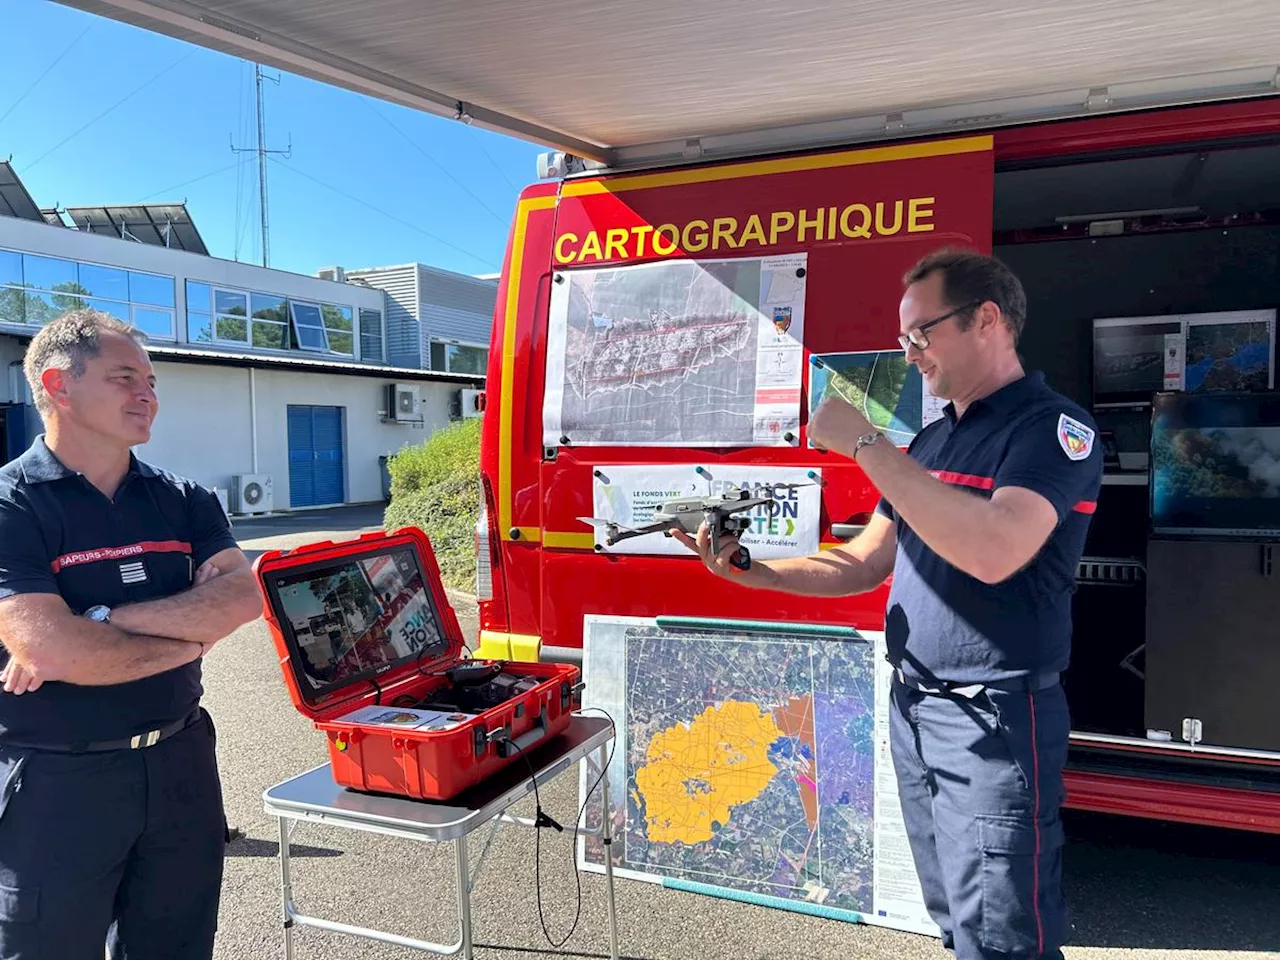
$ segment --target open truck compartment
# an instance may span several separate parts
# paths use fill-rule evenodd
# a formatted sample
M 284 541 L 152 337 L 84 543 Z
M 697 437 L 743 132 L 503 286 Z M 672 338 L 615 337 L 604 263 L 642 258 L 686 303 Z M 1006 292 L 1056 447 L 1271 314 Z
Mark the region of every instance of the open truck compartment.
M 1280 789 L 1275 767 L 1190 760 L 1186 749 L 1154 749 L 1191 744 L 1280 758 L 1280 706 L 1270 688 L 1280 669 L 1280 584 L 1272 554 L 1280 539 L 1280 392 L 1276 391 L 1275 308 L 1280 302 L 1280 181 L 1275 179 L 1280 143 L 1191 146 L 1067 164 L 1048 161 L 996 170 L 993 252 L 1017 272 L 1028 292 L 1028 321 L 1020 346 L 1027 365 L 1044 371 L 1051 385 L 1095 413 L 1108 462 L 1074 597 L 1073 663 L 1064 680 L 1080 747 L 1094 738 L 1126 738 L 1143 747 L 1142 759 L 1092 761 L 1097 769 L 1154 771 L 1217 783 L 1246 780 L 1252 789 Z M 1156 444 L 1181 444 L 1159 463 L 1151 464 L 1153 401 L 1173 405 L 1168 427 L 1156 429 Z

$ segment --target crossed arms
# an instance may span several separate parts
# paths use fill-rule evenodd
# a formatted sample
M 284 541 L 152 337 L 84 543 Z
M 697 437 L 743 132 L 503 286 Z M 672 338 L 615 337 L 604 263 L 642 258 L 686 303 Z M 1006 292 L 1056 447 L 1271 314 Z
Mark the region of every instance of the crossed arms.
M 237 547 L 220 551 L 199 568 L 192 588 L 174 596 L 114 608 L 110 623 L 97 623 L 75 615 L 57 593 L 22 593 L 0 600 L 0 637 L 11 658 L 1 675 L 6 693 L 20 693 L 35 689 L 47 679 L 82 685 L 110 685 L 132 681 L 179 667 L 204 655 L 216 642 L 261 614 L 261 599 L 247 559 Z

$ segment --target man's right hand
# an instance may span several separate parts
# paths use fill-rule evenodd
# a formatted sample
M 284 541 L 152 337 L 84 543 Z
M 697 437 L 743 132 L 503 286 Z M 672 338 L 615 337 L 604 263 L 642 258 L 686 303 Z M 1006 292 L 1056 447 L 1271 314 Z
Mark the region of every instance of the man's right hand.
M 753 562 L 748 570 L 744 571 L 733 566 L 730 561 L 740 548 L 739 539 L 728 534 L 719 538 L 719 553 L 712 553 L 709 526 L 704 522 L 699 529 L 696 540 L 679 528 L 674 528 L 670 531 L 672 535 L 698 555 L 708 570 L 717 575 L 734 580 L 745 585 L 758 586 L 763 584 L 761 577 L 766 575 L 765 568 Z

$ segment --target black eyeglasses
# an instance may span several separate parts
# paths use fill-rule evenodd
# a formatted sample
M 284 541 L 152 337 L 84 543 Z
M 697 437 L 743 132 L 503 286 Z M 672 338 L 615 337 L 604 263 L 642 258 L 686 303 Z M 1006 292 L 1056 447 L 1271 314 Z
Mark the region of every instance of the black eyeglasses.
M 912 345 L 921 350 L 927 349 L 930 340 L 924 333 L 929 329 L 953 317 L 979 306 L 984 301 L 973 301 L 916 327 L 906 333 L 898 336 L 898 340 L 905 352 Z

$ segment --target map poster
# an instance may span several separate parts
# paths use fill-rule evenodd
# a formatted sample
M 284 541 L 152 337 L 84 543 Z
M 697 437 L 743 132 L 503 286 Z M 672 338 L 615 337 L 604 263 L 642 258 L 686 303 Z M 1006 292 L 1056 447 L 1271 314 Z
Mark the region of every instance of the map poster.
M 807 254 L 772 257 L 672 261 L 558 272 L 551 289 L 546 386 L 543 402 L 543 445 L 572 445 L 660 446 L 794 446 L 799 434 Z
M 915 365 L 908 362 L 902 350 L 822 354 L 810 356 L 809 399 L 810 417 L 829 395 L 839 396 L 866 416 L 869 422 L 897 446 L 905 448 L 923 427 L 941 417 L 945 402 L 933 397 Z
M 820 471 L 796 468 L 719 464 L 699 474 L 694 464 L 680 465 L 612 465 L 596 468 L 593 483 L 593 516 L 637 529 L 654 521 L 658 506 L 667 500 L 703 496 L 717 496 L 747 489 L 752 496 L 772 496 L 776 507 L 762 506 L 746 513 L 752 525 L 739 539 L 756 558 L 763 559 L 809 555 L 818 552 L 821 505 Z M 605 529 L 597 527 L 594 535 L 602 551 L 614 553 L 693 556 L 677 539 L 656 532 L 623 540 L 611 546 L 604 546 Z
M 608 772 L 614 841 L 610 849 L 616 875 L 670 887 L 841 920 L 869 923 L 938 936 L 925 910 L 896 800 L 896 783 L 888 751 L 887 672 L 881 635 L 797 624 L 736 624 L 588 616 L 584 625 L 584 711 L 603 711 L 613 718 L 617 735 Z M 579 866 L 600 872 L 605 848 L 598 836 L 579 837 Z M 603 809 L 598 789 L 586 804 L 585 830 L 598 829 Z M 584 799 L 600 773 L 584 768 L 580 788 Z

